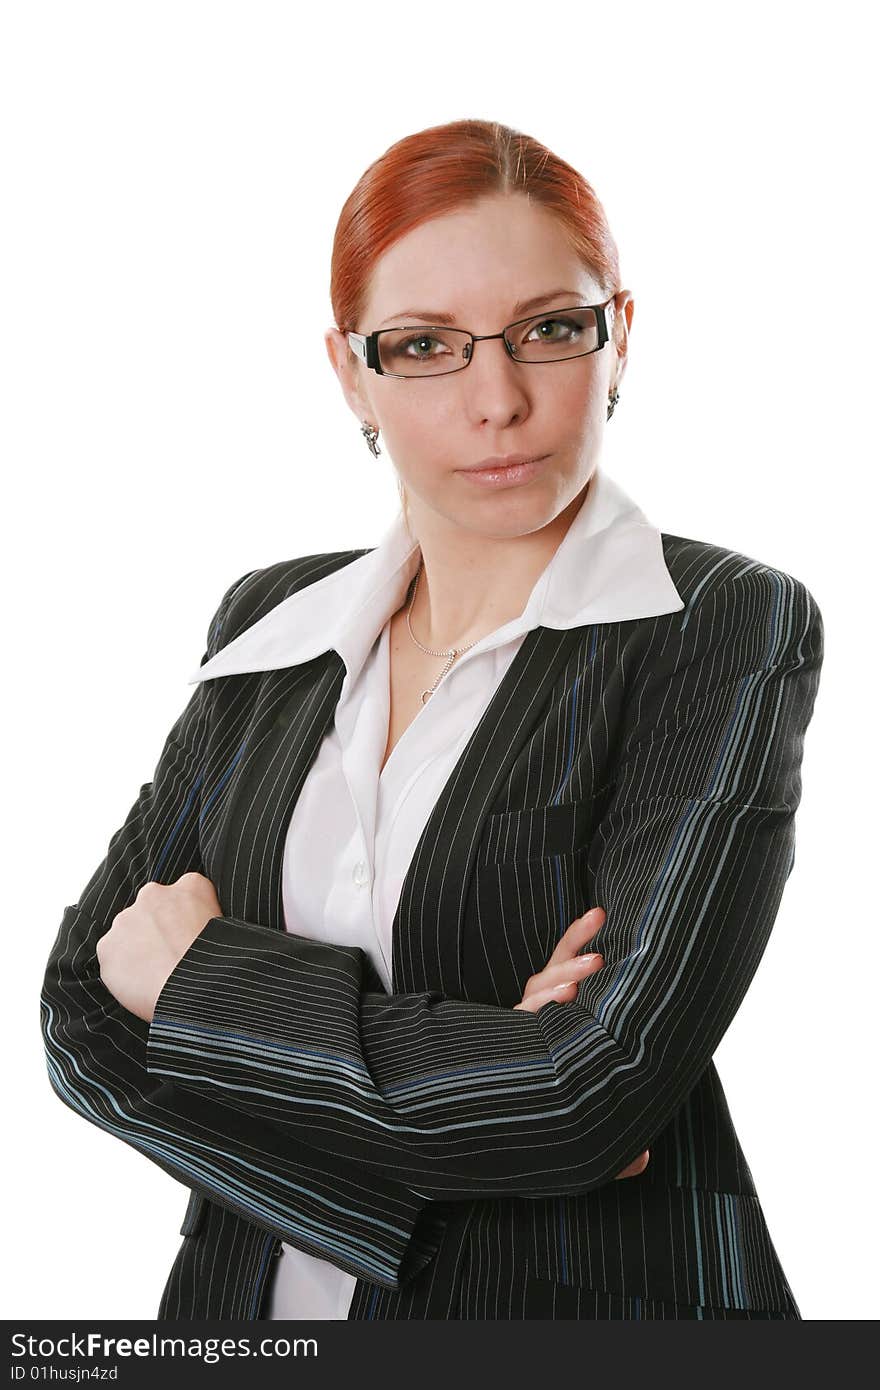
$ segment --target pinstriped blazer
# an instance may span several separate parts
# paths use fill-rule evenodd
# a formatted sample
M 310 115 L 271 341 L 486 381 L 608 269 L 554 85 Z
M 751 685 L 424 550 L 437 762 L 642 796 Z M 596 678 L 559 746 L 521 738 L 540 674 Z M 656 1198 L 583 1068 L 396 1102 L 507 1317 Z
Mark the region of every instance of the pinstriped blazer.
M 813 596 L 799 579 L 720 546 L 663 533 L 664 559 L 685 607 L 662 616 L 529 632 L 463 752 L 426 825 L 404 883 L 394 924 L 393 989 L 386 995 L 365 952 L 285 932 L 281 896 L 283 843 L 292 808 L 333 716 L 345 669 L 335 650 L 293 666 L 201 682 L 169 734 L 158 762 L 77 903 L 66 908 L 45 972 L 40 1011 L 49 1079 L 60 1099 L 88 1120 L 133 1146 L 191 1189 L 179 1250 L 162 1296 L 158 1318 L 260 1318 L 282 1239 L 358 1276 L 348 1318 L 800 1317 L 772 1241 L 712 1058 L 761 960 L 794 859 L 804 734 L 813 712 L 823 654 L 823 619 Z M 123 1008 L 101 983 L 94 944 L 145 881 L 171 882 L 191 869 L 211 877 L 222 906 L 168 977 L 149 1026 Z M 227 590 L 211 623 L 202 664 L 287 596 L 366 552 L 350 551 L 297 558 L 246 575 Z M 606 965 L 579 983 L 576 1000 L 530 1013 L 512 1008 L 571 920 L 598 903 L 607 915 L 592 944 Z M 651 1163 L 635 1179 L 614 1177 L 647 1146 Z

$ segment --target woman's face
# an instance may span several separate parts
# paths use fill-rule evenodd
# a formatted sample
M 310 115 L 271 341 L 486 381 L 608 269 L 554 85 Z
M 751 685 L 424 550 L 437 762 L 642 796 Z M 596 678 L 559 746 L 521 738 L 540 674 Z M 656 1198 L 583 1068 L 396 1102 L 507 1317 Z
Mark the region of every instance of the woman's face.
M 532 532 L 551 522 L 590 480 L 601 450 L 609 392 L 622 375 L 633 302 L 627 290 L 619 292 L 613 310 L 611 341 L 594 354 L 551 363 L 525 364 L 511 360 L 501 339 L 476 343 L 468 369 L 422 380 L 379 376 L 360 362 L 349 363 L 347 339 L 334 328 L 326 333 L 327 348 L 349 404 L 359 420 L 376 425 L 406 487 L 414 531 L 448 525 L 499 538 Z M 606 298 L 574 253 L 553 216 L 521 194 L 487 196 L 469 208 L 428 221 L 399 240 L 377 263 L 358 332 L 400 325 L 436 323 L 436 310 L 454 315 L 454 325 L 478 335 L 497 333 L 515 319 L 579 304 L 597 304 Z M 530 480 L 487 487 L 469 477 L 465 469 L 489 456 L 548 456 Z M 562 289 L 563 293 L 518 313 L 516 302 Z

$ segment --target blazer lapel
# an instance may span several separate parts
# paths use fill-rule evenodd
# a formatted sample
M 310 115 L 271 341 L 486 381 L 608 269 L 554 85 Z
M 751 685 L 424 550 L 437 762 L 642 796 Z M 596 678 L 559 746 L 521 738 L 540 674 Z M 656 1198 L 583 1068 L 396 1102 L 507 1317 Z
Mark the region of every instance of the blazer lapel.
M 469 886 L 484 821 L 499 795 L 519 751 L 532 732 L 564 661 L 583 639 L 583 628 L 557 629 L 538 627 L 528 632 L 463 751 L 428 818 L 405 877 L 393 925 L 392 993 L 435 990 L 462 998 L 462 934 Z
M 582 639 L 583 630 L 536 627 L 527 634 L 457 762 L 429 816 L 404 879 L 393 925 L 392 992 L 435 990 L 458 997 L 461 991 L 461 940 L 467 892 L 482 827 L 518 753 L 531 732 L 563 663 Z M 218 896 L 226 914 L 283 931 L 282 867 L 288 824 L 307 775 L 332 724 L 345 673 L 342 657 L 332 650 L 307 663 L 266 672 L 250 731 L 229 778 L 225 817 L 213 855 Z
M 231 772 L 225 796 L 225 820 L 211 854 L 218 897 L 227 915 L 279 930 L 285 930 L 282 890 L 283 856 L 288 823 L 310 767 L 316 759 L 322 741 L 331 726 L 345 674 L 344 662 L 332 649 L 309 662 L 267 672 L 260 678 L 260 694 L 248 732 Z

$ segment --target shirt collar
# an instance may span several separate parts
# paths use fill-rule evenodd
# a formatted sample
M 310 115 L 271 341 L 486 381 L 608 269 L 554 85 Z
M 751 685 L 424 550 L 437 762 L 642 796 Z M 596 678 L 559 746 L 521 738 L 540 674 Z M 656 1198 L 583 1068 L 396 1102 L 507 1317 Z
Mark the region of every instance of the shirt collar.
M 583 502 L 558 548 L 534 585 L 523 612 L 469 649 L 475 652 L 496 646 L 539 625 L 558 629 L 656 616 L 681 610 L 685 606 L 666 567 L 661 534 L 617 482 L 596 466 Z M 349 689 L 389 617 L 400 608 L 419 565 L 420 549 L 408 532 L 402 513 L 397 514 L 377 547 L 283 600 L 222 648 L 190 677 L 187 684 L 230 674 L 265 671 L 302 663 L 335 648 L 345 661 Z

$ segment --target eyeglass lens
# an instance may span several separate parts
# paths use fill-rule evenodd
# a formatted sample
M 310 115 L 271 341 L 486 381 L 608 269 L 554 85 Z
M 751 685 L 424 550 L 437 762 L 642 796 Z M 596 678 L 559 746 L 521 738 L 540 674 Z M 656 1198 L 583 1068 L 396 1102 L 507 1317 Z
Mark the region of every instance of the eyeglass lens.
M 460 370 L 467 365 L 474 346 L 470 334 L 458 329 L 419 326 L 379 331 L 378 340 L 379 359 L 383 370 L 392 374 L 412 376 L 430 376 Z M 594 310 L 576 308 L 549 315 L 545 314 L 514 325 L 505 331 L 516 360 L 533 362 L 561 360 L 586 354 L 597 350 L 599 334 Z

